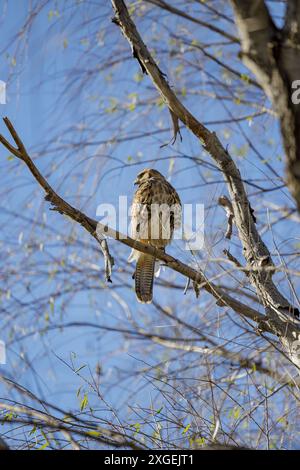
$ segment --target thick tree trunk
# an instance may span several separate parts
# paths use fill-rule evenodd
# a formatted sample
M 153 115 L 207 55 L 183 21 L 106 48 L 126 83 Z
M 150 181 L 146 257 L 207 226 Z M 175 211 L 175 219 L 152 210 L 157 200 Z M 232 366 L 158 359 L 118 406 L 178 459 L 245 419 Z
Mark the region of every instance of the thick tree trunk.
M 295 101 L 295 86 L 300 87 L 296 81 L 300 79 L 300 0 L 288 0 L 284 27 L 280 30 L 275 26 L 264 0 L 232 0 L 237 26 L 240 32 L 243 62 L 252 71 L 270 99 L 279 118 L 284 148 L 286 153 L 287 184 L 296 202 L 299 213 L 300 211 L 300 104 Z

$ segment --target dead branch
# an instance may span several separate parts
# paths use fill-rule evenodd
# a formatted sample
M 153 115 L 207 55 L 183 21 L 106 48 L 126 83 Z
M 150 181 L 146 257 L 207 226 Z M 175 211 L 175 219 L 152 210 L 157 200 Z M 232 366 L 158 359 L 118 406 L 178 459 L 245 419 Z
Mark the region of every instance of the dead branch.
M 221 206 L 224 207 L 228 221 L 227 222 L 227 229 L 225 234 L 225 238 L 230 239 L 231 239 L 233 227 L 234 214 L 232 205 L 226 195 L 222 195 L 224 196 L 219 197 L 218 201 Z

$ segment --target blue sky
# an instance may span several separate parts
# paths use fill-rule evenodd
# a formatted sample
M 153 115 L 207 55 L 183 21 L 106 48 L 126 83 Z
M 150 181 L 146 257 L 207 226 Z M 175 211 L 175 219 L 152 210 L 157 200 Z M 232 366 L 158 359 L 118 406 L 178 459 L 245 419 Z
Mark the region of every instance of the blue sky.
M 204 203 L 206 210 L 206 250 L 198 254 L 197 263 L 205 268 L 208 255 L 217 258 L 227 246 L 224 236 L 225 215 L 215 202 L 227 189 L 197 140 L 187 130 L 182 129 L 183 141 L 161 148 L 172 136 L 168 111 L 159 102 L 159 98 L 148 77 L 141 77 L 138 63 L 132 59 L 128 45 L 111 21 L 112 12 L 109 1 L 88 2 L 64 1 L 37 2 L 45 5 L 34 20 L 29 34 L 17 37 L 28 13 L 31 1 L 12 0 L 1 3 L 1 34 L 0 79 L 7 81 L 7 104 L 0 106 L 1 117 L 8 116 L 14 124 L 40 170 L 64 198 L 94 218 L 99 202 L 116 203 L 120 194 L 132 198 L 134 177 L 143 167 L 154 166 L 168 176 L 186 203 Z M 129 250 L 110 242 L 112 253 L 118 254 L 113 280 L 118 287 L 115 293 L 105 285 L 102 277 L 102 257 L 94 241 L 72 222 L 49 210 L 49 204 L 43 200 L 43 193 L 22 163 L 10 158 L 5 149 L 1 147 L 1 201 L 0 205 L 2 261 L 12 267 L 29 259 L 34 270 L 13 274 L 2 284 L 4 332 L 9 363 L 0 370 L 37 394 L 65 409 L 78 408 L 80 399 L 75 395 L 80 387 L 79 398 L 90 387 L 68 367 L 73 360 L 78 368 L 85 365 L 81 373 L 87 377 L 94 372 L 97 362 L 103 367 L 103 387 L 108 402 L 122 409 L 122 404 L 161 407 L 161 400 L 145 376 L 130 377 L 118 387 L 110 386 L 120 380 L 118 369 L 134 370 L 155 362 L 164 354 L 158 345 L 153 356 L 141 351 L 139 341 L 125 341 L 122 335 L 91 327 L 68 326 L 63 329 L 51 329 L 56 325 L 84 322 L 111 327 L 130 328 L 131 320 L 161 331 L 172 329 L 173 321 L 159 316 L 151 307 L 137 305 L 130 283 L 130 275 L 123 275 Z M 269 189 L 277 180 L 265 165 L 270 162 L 279 175 L 283 174 L 282 150 L 276 120 L 268 114 L 241 121 L 240 128 L 222 121 L 256 113 L 254 107 L 239 104 L 244 98 L 242 89 L 248 79 L 241 80 L 241 91 L 235 89 L 235 104 L 209 98 L 215 89 L 217 93 L 233 78 L 221 74 L 216 63 L 209 64 L 209 72 L 220 79 L 209 86 L 201 68 L 203 57 L 196 52 L 186 54 L 189 59 L 194 59 L 194 66 L 186 76 L 179 57 L 161 57 L 161 66 L 189 109 L 211 129 L 217 132 L 238 163 L 243 178 Z M 217 41 L 217 36 L 182 20 L 162 12 L 154 25 L 153 12 L 136 20 L 145 42 L 151 38 L 150 48 L 156 48 L 155 39 L 168 50 L 174 46 L 168 31 L 177 29 L 177 34 L 200 42 Z M 182 319 L 189 310 L 189 321 L 198 321 L 198 309 L 209 302 L 206 296 L 198 301 L 182 295 L 186 280 L 169 271 L 163 273 L 164 279 L 175 279 L 181 290 L 169 292 L 156 286 L 155 295 L 171 310 L 178 309 Z M 270 232 L 262 222 L 266 240 L 276 256 L 276 248 L 288 234 L 293 243 L 298 239 L 294 224 L 287 222 Z M 261 220 L 267 221 L 267 209 L 255 195 L 257 188 L 247 184 L 248 194 L 253 195 L 254 207 Z M 288 190 L 272 192 L 272 203 L 294 207 Z M 181 243 L 175 243 L 169 251 L 187 262 L 196 263 L 190 253 L 183 250 Z M 232 46 L 233 65 L 239 72 L 248 75 L 236 55 L 239 48 Z M 246 145 L 241 130 L 259 148 L 263 161 Z M 59 273 L 59 262 L 65 259 L 75 269 L 69 273 Z M 184 87 L 197 90 L 197 84 L 208 96 L 186 95 Z M 55 297 L 58 291 L 70 285 L 73 295 L 64 297 Z M 86 272 L 92 274 L 84 289 L 76 290 Z M 203 166 L 208 165 L 204 179 L 194 158 L 203 159 Z M 67 234 L 75 238 L 77 243 L 65 246 L 61 239 Z M 46 299 L 35 309 L 27 305 L 42 296 Z M 216 336 L 235 336 L 235 328 L 230 331 L 219 331 Z M 99 406 L 99 398 L 91 392 L 90 405 Z M 235 237 L 232 248 L 240 255 L 238 241 Z M 58 273 L 51 278 L 51 258 Z M 7 388 L 0 385 L 1 396 L 7 397 Z M 130 140 L 122 142 L 128 133 L 134 137 Z M 143 138 L 137 138 L 143 131 L 149 134 Z M 43 271 L 47 265 L 50 273 L 48 277 Z M 0 131 L 8 136 L 3 123 Z M 252 89 L 248 99 L 255 101 Z M 74 271 L 79 267 L 84 269 L 83 274 Z M 102 65 L 111 62 L 111 66 L 102 69 Z M 287 293 L 290 287 L 286 284 L 282 287 Z M 27 254 L 30 243 L 35 246 Z M 35 264 L 42 267 L 34 272 Z M 213 51 L 218 55 L 218 45 Z M 161 128 L 167 132 L 156 133 Z M 12 310 L 16 319 L 10 318 Z M 262 105 L 271 106 L 266 100 Z M 39 334 L 46 327 L 49 331 Z M 144 104 L 149 99 L 153 104 Z M 87 144 L 78 146 L 84 140 Z

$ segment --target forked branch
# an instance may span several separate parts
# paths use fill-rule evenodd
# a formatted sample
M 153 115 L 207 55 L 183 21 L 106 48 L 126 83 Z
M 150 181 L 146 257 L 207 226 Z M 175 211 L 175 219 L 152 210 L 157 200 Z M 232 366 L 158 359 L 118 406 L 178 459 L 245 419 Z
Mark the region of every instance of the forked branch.
M 191 130 L 214 160 L 223 175 L 226 182 L 232 206 L 235 224 L 237 228 L 247 266 L 249 270 L 249 280 L 256 290 L 259 299 L 265 309 L 267 316 L 266 320 L 270 328 L 280 339 L 284 347 L 295 364 L 300 365 L 300 359 L 293 350 L 293 346 L 300 338 L 300 322 L 294 317 L 299 316 L 299 310 L 292 305 L 280 292 L 272 280 L 273 270 L 274 265 L 269 251 L 257 230 L 253 213 L 240 173 L 234 161 L 228 152 L 222 145 L 216 134 L 208 130 L 180 101 L 166 79 L 166 75 L 162 72 L 149 52 L 128 12 L 125 2 L 121 0 L 111 0 L 115 12 L 114 23 L 118 25 L 131 47 L 133 54 L 143 69 L 149 76 L 170 110 L 185 126 Z
M 222 289 L 210 282 L 200 270 L 196 270 L 164 252 L 153 247 L 137 241 L 89 217 L 85 214 L 72 206 L 59 196 L 42 175 L 37 168 L 9 119 L 6 117 L 4 121 L 9 131 L 17 146 L 13 147 L 0 133 L 0 142 L 14 155 L 25 163 L 36 180 L 46 193 L 45 199 L 51 203 L 54 210 L 66 215 L 86 229 L 96 240 L 100 245 L 103 252 L 106 265 L 106 278 L 110 279 L 112 264 L 112 258 L 108 250 L 106 237 L 110 237 L 115 239 L 127 246 L 135 249 L 144 253 L 150 254 L 173 270 L 185 276 L 214 296 L 219 306 L 226 306 L 231 308 L 238 313 L 258 323 L 264 322 L 265 317 L 261 313 L 226 294 Z M 267 324 L 263 331 L 269 331 Z

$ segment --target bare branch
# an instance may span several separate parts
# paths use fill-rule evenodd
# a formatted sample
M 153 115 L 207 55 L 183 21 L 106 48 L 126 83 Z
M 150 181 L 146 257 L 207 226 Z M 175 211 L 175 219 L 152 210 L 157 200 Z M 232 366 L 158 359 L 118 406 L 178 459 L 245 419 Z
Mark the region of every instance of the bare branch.
M 218 34 L 235 43 L 239 43 L 239 39 L 223 30 L 215 26 L 211 23 L 207 23 L 200 19 L 189 15 L 184 11 L 177 8 L 163 0 L 147 0 L 147 2 L 153 4 L 162 8 L 169 12 L 186 19 L 201 26 L 210 30 Z
M 224 248 L 223 252 L 227 257 L 237 268 L 241 270 L 247 274 L 247 272 L 243 267 L 239 261 L 238 262 L 237 258 L 232 255 L 229 250 L 225 249 Z
M 104 237 L 110 237 L 115 239 L 128 246 L 144 253 L 150 254 L 159 260 L 164 262 L 168 267 L 190 279 L 217 299 L 218 305 L 231 307 L 236 312 L 256 322 L 261 322 L 265 320 L 264 316 L 255 310 L 227 295 L 222 289 L 210 282 L 202 272 L 198 271 L 174 258 L 163 251 L 151 246 L 132 239 L 89 217 L 69 204 L 58 195 L 41 174 L 28 154 L 22 142 L 12 124 L 7 117 L 3 119 L 9 129 L 18 147 L 18 156 L 27 166 L 36 180 L 46 193 L 45 199 L 53 205 L 55 210 L 62 214 L 66 215 L 84 227 L 99 243 L 104 254 L 106 266 L 105 268 L 107 279 L 110 280 L 111 268 L 113 264 L 112 259 L 108 252 Z M 6 146 L 1 135 L 0 141 Z M 265 331 L 269 331 L 267 327 Z
M 228 196 L 222 195 L 224 196 L 219 197 L 218 201 L 221 206 L 224 207 L 228 221 L 228 224 L 227 229 L 224 237 L 231 240 L 234 215 L 233 208 L 231 203 L 227 197 Z
M 259 298 L 265 308 L 269 318 L 270 328 L 278 335 L 289 354 L 293 356 L 291 346 L 300 335 L 300 324 L 288 315 L 284 316 L 287 311 L 294 313 L 298 312 L 279 291 L 272 280 L 272 270 L 256 270 L 263 265 L 272 267 L 273 264 L 270 253 L 260 236 L 256 228 L 251 208 L 240 173 L 229 153 L 222 145 L 215 133 L 211 132 L 192 115 L 179 100 L 171 88 L 164 75 L 158 67 L 148 49 L 145 45 L 128 13 L 124 0 L 111 0 L 115 13 L 114 22 L 119 25 L 123 34 L 140 62 L 170 109 L 200 140 L 206 150 L 212 157 L 223 174 L 226 181 L 233 209 L 235 221 L 243 248 L 243 253 L 249 268 L 255 269 L 249 275 L 249 280 L 255 287 Z M 268 22 L 268 27 L 272 27 L 266 10 L 261 20 L 265 26 Z M 293 360 L 298 364 L 299 358 L 295 356 Z M 264 2 L 254 2 L 259 5 Z M 250 0 L 245 3 L 250 4 Z
M 132 440 L 124 438 L 124 435 L 120 433 L 111 431 L 103 427 L 93 425 L 93 426 L 85 430 L 82 426 L 76 426 L 76 424 L 68 424 L 62 419 L 57 418 L 47 413 L 36 410 L 30 407 L 17 405 L 11 405 L 7 403 L 0 403 L 0 409 L 5 410 L 9 410 L 20 415 L 25 415 L 26 419 L 19 417 L 15 417 L 10 420 L 11 423 L 15 422 L 18 423 L 30 424 L 38 426 L 42 425 L 53 430 L 57 430 L 63 433 L 67 438 L 73 447 L 78 448 L 78 445 L 72 437 L 72 434 L 85 437 L 107 445 L 112 445 L 117 448 L 124 447 L 128 447 L 135 450 L 141 450 L 142 448 L 133 437 Z
M 99 234 L 98 233 L 98 237 L 103 255 L 104 256 L 105 274 L 105 278 L 107 282 L 112 282 L 111 277 L 112 272 L 112 268 L 114 265 L 114 259 L 110 254 L 107 241 L 104 237 Z

